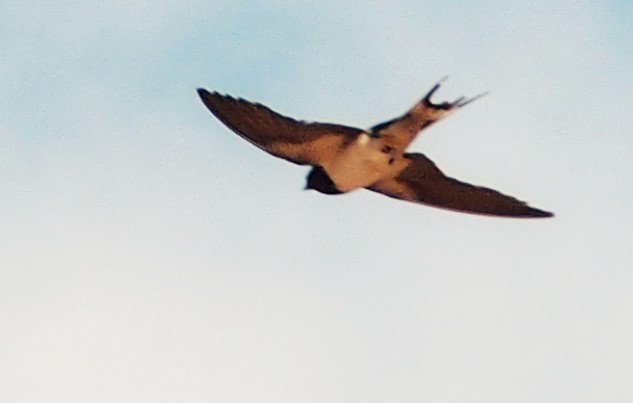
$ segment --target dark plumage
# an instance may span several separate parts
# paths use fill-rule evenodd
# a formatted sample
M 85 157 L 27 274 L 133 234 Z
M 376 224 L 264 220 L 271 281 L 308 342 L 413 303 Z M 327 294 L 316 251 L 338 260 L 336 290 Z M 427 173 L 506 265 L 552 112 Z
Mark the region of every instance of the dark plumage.
M 462 98 L 450 103 L 433 104 L 431 97 L 439 87 L 439 82 L 417 103 L 404 115 L 375 126 L 366 131 L 356 128 L 336 124 L 303 122 L 278 114 L 265 106 L 198 88 L 198 93 L 209 110 L 228 127 L 247 141 L 269 153 L 297 164 L 314 166 L 307 176 L 306 188 L 329 194 L 341 194 L 360 188 L 365 188 L 395 198 L 457 211 L 488 215 L 512 217 L 552 217 L 552 213 L 528 206 L 526 203 L 491 189 L 471 185 L 446 176 L 429 158 L 419 153 L 406 153 L 405 149 L 415 138 L 420 131 L 483 95 L 468 99 Z

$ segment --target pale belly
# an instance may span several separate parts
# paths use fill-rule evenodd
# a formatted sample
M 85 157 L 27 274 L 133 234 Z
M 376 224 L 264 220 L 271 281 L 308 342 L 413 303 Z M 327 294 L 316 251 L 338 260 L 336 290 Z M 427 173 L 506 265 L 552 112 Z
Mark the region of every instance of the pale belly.
M 341 192 L 348 192 L 355 189 L 368 186 L 383 178 L 389 172 L 390 166 L 388 163 L 390 156 L 371 146 L 367 139 L 361 139 L 348 148 L 340 155 L 326 166 L 323 167 L 330 178 Z

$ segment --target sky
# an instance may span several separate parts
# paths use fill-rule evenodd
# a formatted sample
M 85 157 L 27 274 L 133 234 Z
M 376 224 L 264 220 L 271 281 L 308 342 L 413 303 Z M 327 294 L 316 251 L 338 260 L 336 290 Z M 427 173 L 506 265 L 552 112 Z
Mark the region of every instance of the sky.
M 433 2 L 424 0 L 291 2 L 287 1 L 30 1 L 0 5 L 0 382 L 1 402 L 345 402 L 628 403 L 633 401 L 633 211 L 633 112 L 633 3 L 623 1 Z M 434 97 L 438 101 L 491 92 L 423 133 L 410 147 L 432 158 L 449 176 L 500 190 L 557 215 L 549 220 L 513 220 L 461 214 L 398 201 L 363 190 L 338 197 L 303 191 L 307 169 L 271 157 L 239 138 L 210 115 L 194 91 L 199 86 L 259 102 L 294 118 L 368 127 L 403 113 L 443 75 L 451 76 Z

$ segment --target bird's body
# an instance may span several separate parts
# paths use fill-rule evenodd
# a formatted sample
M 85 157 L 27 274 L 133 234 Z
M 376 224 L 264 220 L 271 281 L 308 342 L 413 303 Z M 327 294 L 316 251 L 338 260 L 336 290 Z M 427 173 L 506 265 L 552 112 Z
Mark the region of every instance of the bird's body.
M 337 156 L 329 161 L 325 161 L 322 166 L 324 170 L 335 184 L 337 189 L 343 193 L 369 186 L 389 174 L 391 167 L 389 163 L 391 156 L 381 151 L 379 139 L 373 139 L 366 133 L 361 133 L 356 140 L 341 150 Z
M 479 97 L 467 100 L 461 98 L 451 103 L 434 104 L 429 99 L 440 86 L 438 82 L 424 98 L 402 116 L 364 130 L 341 125 L 298 121 L 281 115 L 262 105 L 199 89 L 199 94 L 209 110 L 231 129 L 249 142 L 273 155 L 297 164 L 314 166 L 307 178 L 307 188 L 327 194 L 338 194 L 364 188 L 395 198 L 458 211 L 480 214 L 516 217 L 551 217 L 552 213 L 530 207 L 525 203 L 490 189 L 470 185 L 445 176 L 424 154 L 405 152 L 406 147 L 413 141 L 419 132 L 449 114 Z

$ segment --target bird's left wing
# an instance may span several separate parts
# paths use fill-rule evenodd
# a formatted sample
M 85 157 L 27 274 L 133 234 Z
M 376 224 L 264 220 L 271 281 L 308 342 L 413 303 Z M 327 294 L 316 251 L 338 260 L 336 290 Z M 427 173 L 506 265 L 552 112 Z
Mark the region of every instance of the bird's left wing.
M 552 213 L 528 206 L 525 202 L 491 189 L 471 185 L 446 176 L 433 162 L 424 155 L 419 153 L 406 154 L 394 164 L 397 173 L 394 177 L 377 182 L 367 189 L 395 198 L 446 209 L 477 214 L 512 217 L 552 217 Z
M 265 106 L 203 89 L 197 89 L 200 97 L 209 110 L 228 127 L 243 138 L 264 151 L 297 164 L 322 165 L 323 161 L 328 161 L 334 157 L 341 147 L 352 141 L 360 134 L 363 130 L 341 125 L 324 123 L 312 123 L 300 121 L 282 115 Z

